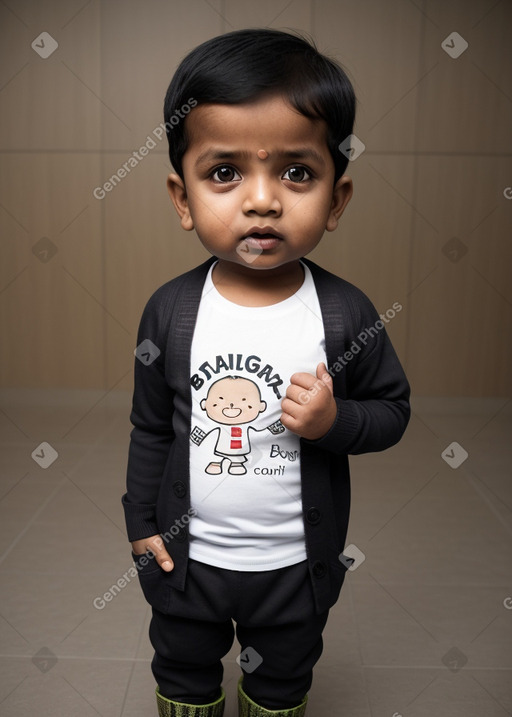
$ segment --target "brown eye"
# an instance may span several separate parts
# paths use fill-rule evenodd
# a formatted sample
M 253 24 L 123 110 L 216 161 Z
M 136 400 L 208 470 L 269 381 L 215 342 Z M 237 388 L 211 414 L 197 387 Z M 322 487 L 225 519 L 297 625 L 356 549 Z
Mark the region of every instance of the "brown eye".
M 214 181 L 220 183 L 228 183 L 241 178 L 234 168 L 228 165 L 224 165 L 216 169 L 211 176 Z
M 300 166 L 295 166 L 286 171 L 283 178 L 296 183 L 302 183 L 310 179 L 311 179 L 311 175 L 304 167 Z

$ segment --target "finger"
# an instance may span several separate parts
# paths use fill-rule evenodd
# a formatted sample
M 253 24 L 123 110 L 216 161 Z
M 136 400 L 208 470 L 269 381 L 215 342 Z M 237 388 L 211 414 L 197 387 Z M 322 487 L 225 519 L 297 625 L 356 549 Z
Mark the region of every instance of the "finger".
M 152 551 L 158 564 L 164 571 L 168 572 L 172 571 L 174 567 L 174 562 L 168 553 L 165 549 L 159 552 Z
M 314 385 L 317 378 L 315 375 L 305 372 L 297 372 L 292 375 L 290 379 L 290 384 L 298 386 L 307 390 L 311 388 Z
M 174 567 L 174 562 L 168 553 L 165 549 L 156 554 L 155 553 L 155 558 L 160 567 L 165 571 L 168 572 L 172 571 Z
M 157 561 L 162 569 L 166 572 L 171 572 L 174 568 L 174 563 L 168 553 L 166 552 L 162 563 L 157 558 Z
M 332 392 L 333 390 L 333 382 L 332 377 L 328 371 L 326 364 L 322 362 L 317 365 L 316 373 L 317 379 L 321 380 L 325 385 Z
M 295 433 L 297 432 L 298 422 L 291 414 L 284 412 L 281 415 L 280 420 L 283 425 L 287 429 Z
M 300 409 L 300 406 L 305 404 L 297 400 L 297 401 L 290 398 L 284 398 L 281 403 L 282 412 L 287 416 L 294 419 L 298 418 L 297 414 Z M 285 427 L 287 427 L 284 423 Z
M 164 545 L 164 542 L 160 535 L 148 541 L 146 545 L 147 551 L 150 551 L 154 556 L 158 564 L 164 571 L 169 572 L 174 568 L 174 563 L 171 558 Z
M 286 395 L 281 404 L 283 407 L 283 401 L 287 400 L 291 403 L 289 408 L 293 408 L 292 404 L 296 406 L 297 404 L 302 406 L 308 404 L 311 400 L 312 396 L 311 392 L 299 386 L 294 385 L 290 385 L 286 391 Z
M 169 572 L 174 568 L 174 564 L 169 554 L 164 546 L 163 538 L 159 537 L 153 543 L 151 547 L 153 553 L 157 562 L 164 571 Z
M 310 402 L 313 397 L 326 390 L 329 395 L 333 396 L 333 384 L 332 379 L 327 370 L 325 363 L 320 363 L 316 368 L 316 376 L 305 373 L 294 374 L 291 378 L 291 382 L 286 391 L 286 396 L 293 401 L 304 405 Z M 297 381 L 293 381 L 296 377 Z

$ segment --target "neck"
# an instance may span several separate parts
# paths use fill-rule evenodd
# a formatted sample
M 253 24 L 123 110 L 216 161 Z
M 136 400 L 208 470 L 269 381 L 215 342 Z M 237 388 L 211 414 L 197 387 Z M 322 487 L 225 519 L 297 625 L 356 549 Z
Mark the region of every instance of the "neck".
M 282 301 L 291 296 L 301 287 L 304 280 L 303 268 L 298 260 L 272 269 L 265 269 L 257 270 L 220 259 L 213 270 L 212 279 L 214 284 L 221 295 L 235 303 L 248 306 L 259 306 L 270 305 Z

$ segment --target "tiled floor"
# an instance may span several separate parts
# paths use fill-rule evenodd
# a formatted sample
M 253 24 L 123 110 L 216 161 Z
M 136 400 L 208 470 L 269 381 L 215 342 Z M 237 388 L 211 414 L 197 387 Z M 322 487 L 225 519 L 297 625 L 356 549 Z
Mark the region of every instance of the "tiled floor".
M 347 576 L 340 600 L 333 609 L 325 634 L 325 651 L 316 669 L 308 710 L 309 717 L 501 717 L 512 714 L 512 484 L 510 479 L 512 404 L 505 399 L 415 399 L 412 421 L 402 442 L 388 452 L 352 458 L 353 506 L 348 538 L 367 558 Z M 131 565 L 120 500 L 124 488 L 130 396 L 123 394 L 4 391 L 0 416 L 2 479 L 0 494 L 0 662 L 0 716 L 13 717 L 24 715 L 60 717 L 139 717 L 155 715 L 148 634 L 149 610 L 134 579 L 111 601 L 94 604 Z M 237 647 L 225 657 L 226 717 L 236 717 Z M 55 461 L 45 468 L 53 454 L 45 441 L 59 454 Z

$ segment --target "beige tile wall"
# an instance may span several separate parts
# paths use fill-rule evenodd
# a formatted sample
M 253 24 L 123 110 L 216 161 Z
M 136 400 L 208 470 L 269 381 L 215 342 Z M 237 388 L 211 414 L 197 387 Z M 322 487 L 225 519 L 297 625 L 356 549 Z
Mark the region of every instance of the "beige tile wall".
M 155 287 L 207 258 L 196 237 L 181 230 L 165 191 L 169 165 L 163 140 L 101 201 L 92 195 L 143 143 L 162 120 L 162 100 L 174 68 L 187 51 L 210 36 L 246 26 L 294 28 L 311 34 L 320 49 L 342 61 L 355 85 L 359 103 L 355 132 L 367 149 L 349 168 L 356 191 L 337 232 L 326 236 L 311 258 L 362 287 L 382 312 L 398 300 L 404 307 L 388 328 L 417 395 L 509 396 L 510 390 L 512 296 L 510 232 L 512 225 L 512 202 L 503 193 L 512 183 L 512 46 L 509 40 L 512 6 L 507 0 L 368 0 L 356 3 L 351 0 L 179 0 L 44 0 L 7 0 L 0 4 L 1 49 L 0 90 L 0 220 L 2 261 L 0 266 L 1 384 L 8 387 L 129 388 L 138 320 L 144 304 Z M 441 42 L 455 30 L 470 44 L 456 60 L 443 51 Z M 44 30 L 57 40 L 58 48 L 45 60 L 32 49 L 31 43 Z

